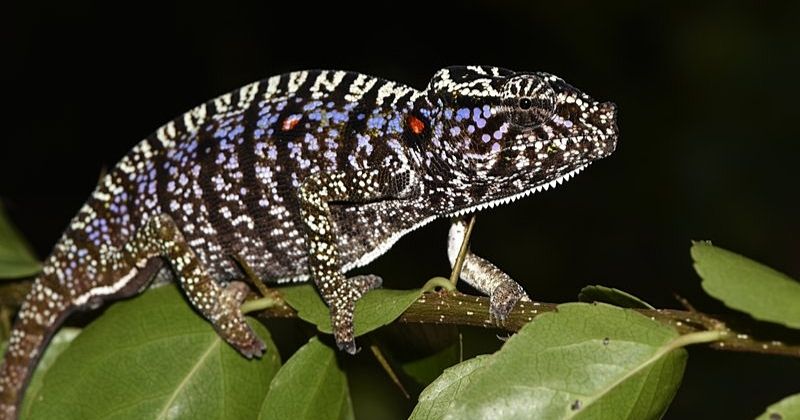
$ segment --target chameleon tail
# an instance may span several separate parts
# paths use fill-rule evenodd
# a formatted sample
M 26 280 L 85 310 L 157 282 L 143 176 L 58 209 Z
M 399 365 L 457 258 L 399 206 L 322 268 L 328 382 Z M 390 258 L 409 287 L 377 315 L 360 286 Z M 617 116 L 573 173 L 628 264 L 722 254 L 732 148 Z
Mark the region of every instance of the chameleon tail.
M 0 420 L 17 419 L 17 412 L 21 404 L 21 398 L 44 348 L 67 314 L 71 312 L 72 306 L 64 296 L 57 292 L 58 288 L 57 283 L 41 273 L 33 284 L 32 289 L 22 304 L 13 327 L 0 371 Z

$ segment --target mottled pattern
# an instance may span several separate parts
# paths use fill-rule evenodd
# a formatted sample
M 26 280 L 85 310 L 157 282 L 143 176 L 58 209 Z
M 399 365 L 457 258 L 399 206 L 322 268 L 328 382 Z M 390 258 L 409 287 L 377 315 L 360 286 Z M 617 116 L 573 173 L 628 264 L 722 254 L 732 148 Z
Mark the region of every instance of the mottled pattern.
M 344 71 L 302 71 L 269 78 L 214 99 L 169 122 L 134 147 L 99 184 L 56 245 L 20 311 L 5 358 L 0 379 L 0 409 L 6 418 L 13 417 L 16 403 L 45 344 L 67 313 L 141 291 L 164 266 L 170 266 L 192 304 L 209 320 L 224 339 L 247 356 L 260 355 L 263 345 L 243 321 L 238 306 L 242 291 L 228 282 L 243 275 L 234 254 L 268 282 L 314 281 L 330 308 L 337 344 L 350 353 L 356 352 L 352 319 L 353 304 L 367 290 L 380 285 L 380 278 L 368 275 L 346 278 L 344 272 L 374 260 L 406 233 L 438 217 L 459 216 L 554 186 L 591 162 L 612 153 L 616 143 L 615 106 L 597 102 L 555 76 L 544 73 L 517 73 L 496 67 L 449 67 L 437 72 L 426 89 L 421 91 L 389 81 Z M 468 258 L 463 278 L 493 296 L 499 318 L 525 293 L 511 279 L 488 281 L 479 277 L 494 267 L 478 258 Z

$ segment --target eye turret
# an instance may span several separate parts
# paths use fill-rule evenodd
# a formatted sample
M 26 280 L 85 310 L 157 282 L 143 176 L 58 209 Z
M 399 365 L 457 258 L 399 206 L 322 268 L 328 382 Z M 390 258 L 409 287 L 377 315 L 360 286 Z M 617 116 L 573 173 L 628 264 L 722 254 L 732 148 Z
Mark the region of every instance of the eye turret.
M 538 76 L 530 74 L 513 76 L 504 85 L 502 89 L 503 104 L 510 115 L 511 122 L 524 127 L 534 127 L 540 125 L 550 119 L 555 109 L 555 93 L 548 83 Z

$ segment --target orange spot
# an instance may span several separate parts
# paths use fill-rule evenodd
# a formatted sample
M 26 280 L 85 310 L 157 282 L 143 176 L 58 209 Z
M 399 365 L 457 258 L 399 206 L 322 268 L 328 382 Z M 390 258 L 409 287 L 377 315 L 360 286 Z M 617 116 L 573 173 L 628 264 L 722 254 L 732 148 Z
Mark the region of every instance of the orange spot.
M 294 128 L 299 122 L 301 118 L 300 117 L 296 115 L 291 115 L 293 116 L 290 116 L 284 120 L 281 127 L 282 131 L 288 131 Z
M 418 135 L 422 133 L 425 129 L 425 125 L 423 121 L 412 115 L 407 116 L 407 124 L 413 133 Z

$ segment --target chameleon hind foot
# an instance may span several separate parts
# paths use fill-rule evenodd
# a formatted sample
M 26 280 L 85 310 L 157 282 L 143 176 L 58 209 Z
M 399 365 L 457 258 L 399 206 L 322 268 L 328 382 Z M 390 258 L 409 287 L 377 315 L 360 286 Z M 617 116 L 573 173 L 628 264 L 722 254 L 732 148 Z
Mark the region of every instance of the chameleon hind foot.
M 213 326 L 222 339 L 238 350 L 243 355 L 249 358 L 261 356 L 266 348 L 264 344 L 246 322 L 240 308 L 242 302 L 247 295 L 247 286 L 240 282 L 232 282 L 225 288 L 212 279 L 206 268 L 189 245 L 172 217 L 166 214 L 162 214 L 149 219 L 143 228 L 138 231 L 132 242 L 125 247 L 127 261 L 145 261 L 155 257 L 163 257 L 170 263 L 186 296 L 192 304 Z
M 248 286 L 244 282 L 235 281 L 230 283 L 227 287 L 223 288 L 220 297 L 219 307 L 224 308 L 219 318 L 211 321 L 216 331 L 225 341 L 235 348 L 243 355 L 248 358 L 261 357 L 266 349 L 264 342 L 260 340 L 252 329 L 246 322 L 240 307 L 249 292 Z
M 334 335 L 338 348 L 352 355 L 356 354 L 358 350 L 355 343 L 355 339 L 353 319 L 356 301 L 370 290 L 380 287 L 382 283 L 382 279 L 378 276 L 374 275 L 358 275 L 346 279 L 345 282 L 348 286 L 344 292 L 342 299 L 331 298 L 329 305 L 331 313 L 331 323 Z

